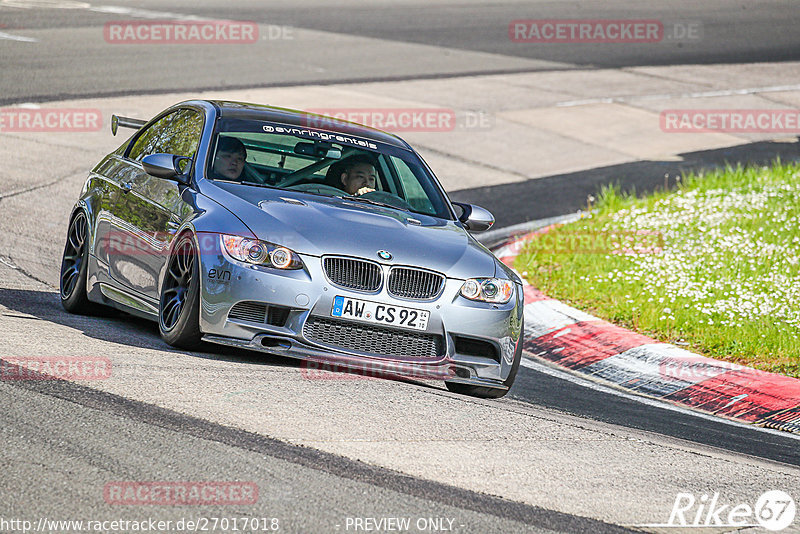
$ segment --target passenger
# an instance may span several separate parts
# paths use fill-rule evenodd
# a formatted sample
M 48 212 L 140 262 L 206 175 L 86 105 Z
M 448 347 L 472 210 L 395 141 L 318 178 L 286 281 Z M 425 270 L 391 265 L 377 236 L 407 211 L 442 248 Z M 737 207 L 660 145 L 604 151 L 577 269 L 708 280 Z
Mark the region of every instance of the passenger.
M 373 160 L 367 156 L 354 156 L 344 161 L 344 167 L 340 177 L 341 187 L 350 195 L 362 195 L 376 190 L 377 176 L 375 165 Z
M 216 154 L 212 169 L 212 179 L 218 179 L 236 181 L 241 180 L 247 155 L 246 149 L 243 143 L 237 138 L 228 136 L 219 138 Z

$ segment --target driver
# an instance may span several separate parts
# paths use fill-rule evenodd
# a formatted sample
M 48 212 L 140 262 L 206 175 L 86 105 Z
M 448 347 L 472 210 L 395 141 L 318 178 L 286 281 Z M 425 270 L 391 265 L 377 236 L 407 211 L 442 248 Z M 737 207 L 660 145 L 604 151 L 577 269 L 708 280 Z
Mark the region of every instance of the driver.
M 236 137 L 220 137 L 212 169 L 212 178 L 217 179 L 236 181 L 241 180 L 247 153 L 244 144 Z
M 347 160 L 340 177 L 341 187 L 350 195 L 361 195 L 376 190 L 377 174 L 373 160 L 367 156 L 355 156 Z

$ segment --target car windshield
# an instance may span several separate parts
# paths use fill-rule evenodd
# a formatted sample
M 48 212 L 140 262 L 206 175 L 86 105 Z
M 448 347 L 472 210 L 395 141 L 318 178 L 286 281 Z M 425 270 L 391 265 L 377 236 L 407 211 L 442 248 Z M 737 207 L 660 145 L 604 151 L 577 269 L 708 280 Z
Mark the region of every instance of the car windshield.
M 347 199 L 355 202 L 372 203 L 420 214 L 448 219 L 452 217 L 442 192 L 419 158 L 411 151 L 343 133 L 328 132 L 311 128 L 295 127 L 257 120 L 223 119 L 218 125 L 212 148 L 207 174 L 209 179 L 241 183 L 257 187 L 268 187 Z

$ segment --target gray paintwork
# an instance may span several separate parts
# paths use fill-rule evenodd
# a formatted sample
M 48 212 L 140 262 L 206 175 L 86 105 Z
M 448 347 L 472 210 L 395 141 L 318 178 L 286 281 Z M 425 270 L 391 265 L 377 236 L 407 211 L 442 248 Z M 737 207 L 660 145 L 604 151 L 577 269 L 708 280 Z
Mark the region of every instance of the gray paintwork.
M 191 231 L 200 254 L 200 327 L 207 341 L 354 367 L 409 373 L 409 360 L 338 350 L 312 343 L 303 336 L 303 325 L 310 315 L 329 317 L 334 296 L 341 295 L 430 311 L 427 332 L 444 336 L 447 353 L 439 359 L 411 362 L 411 373 L 503 389 L 521 336 L 523 297 L 519 278 L 468 233 L 448 200 L 451 219 L 443 219 L 329 197 L 208 180 L 204 175 L 215 123 L 219 117 L 255 118 L 286 124 L 302 124 L 304 113 L 247 104 L 203 101 L 181 102 L 155 117 L 148 125 L 176 109 L 192 109 L 204 115 L 203 131 L 192 169 L 183 183 L 148 175 L 139 163 L 123 156 L 136 134 L 92 170 L 76 207 L 87 213 L 92 231 L 87 290 L 89 299 L 157 320 L 160 289 L 174 237 Z M 384 283 L 377 292 L 365 293 L 332 285 L 322 269 L 322 255 L 358 256 L 381 264 L 385 276 L 393 265 L 415 266 L 443 273 L 447 278 L 443 291 L 433 300 L 410 300 L 389 295 Z M 238 262 L 222 250 L 219 233 L 254 237 L 291 248 L 301 256 L 304 266 L 302 270 L 286 271 Z M 501 305 L 470 301 L 458 295 L 464 278 L 494 276 L 515 280 L 516 293 L 509 303 Z M 241 301 L 255 301 L 292 308 L 287 324 L 281 327 L 227 318 L 231 307 Z M 453 335 L 485 340 L 499 349 L 500 361 L 456 353 Z M 411 150 L 405 142 L 395 136 L 350 123 L 341 128 L 347 134 Z M 377 250 L 388 250 L 393 256 L 388 262 L 377 257 Z M 123 248 L 116 248 L 109 236 L 125 241 Z M 231 273 L 222 279 L 209 275 L 213 271 Z

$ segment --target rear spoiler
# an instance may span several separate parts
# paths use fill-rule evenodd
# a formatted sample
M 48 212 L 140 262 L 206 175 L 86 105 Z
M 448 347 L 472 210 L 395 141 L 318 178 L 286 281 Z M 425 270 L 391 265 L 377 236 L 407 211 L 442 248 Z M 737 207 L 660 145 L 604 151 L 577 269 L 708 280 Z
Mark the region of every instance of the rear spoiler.
M 119 127 L 129 128 L 138 130 L 148 122 L 144 120 L 131 118 L 114 115 L 112 115 L 111 122 L 111 127 L 112 135 L 115 136 Z

